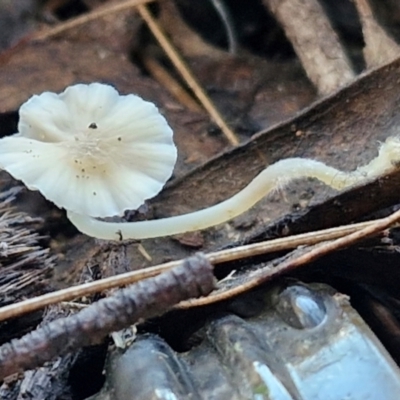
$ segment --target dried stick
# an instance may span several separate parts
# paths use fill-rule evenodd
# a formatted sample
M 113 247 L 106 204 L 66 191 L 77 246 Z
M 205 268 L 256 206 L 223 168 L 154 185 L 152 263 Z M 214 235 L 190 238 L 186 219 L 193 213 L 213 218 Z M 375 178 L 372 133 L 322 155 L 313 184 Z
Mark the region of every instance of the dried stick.
M 314 83 L 320 94 L 328 94 L 351 81 L 355 76 L 353 72 L 349 61 L 340 43 L 337 35 L 331 26 L 321 6 L 317 0 L 263 0 L 264 4 L 268 7 L 280 23 L 293 46 L 310 80 Z
M 201 112 L 204 110 L 185 89 L 156 59 L 149 55 L 144 55 L 142 61 L 144 65 L 150 73 L 153 78 L 155 79 L 165 88 L 182 104 L 190 110 L 194 112 Z
M 203 255 L 197 255 L 184 261 L 182 265 L 151 279 L 146 280 L 119 291 L 114 295 L 99 301 L 71 316 L 53 321 L 24 336 L 20 339 L 16 339 L 0 347 L 0 380 L 14 373 L 37 367 L 57 356 L 63 355 L 76 350 L 81 347 L 100 343 L 108 333 L 128 327 L 141 319 L 154 317 L 166 311 L 179 302 L 185 299 L 207 295 L 214 289 L 215 281 L 211 264 Z
M 185 301 L 179 304 L 177 308 L 189 308 L 197 306 L 202 306 L 224 300 L 243 293 L 277 277 L 285 273 L 287 273 L 301 266 L 314 261 L 329 253 L 348 247 L 359 241 L 377 234 L 388 228 L 400 220 L 400 209 L 389 216 L 375 221 L 362 229 L 335 240 L 320 244 L 298 257 L 285 261 L 273 268 L 265 268 L 255 273 L 252 278 L 241 285 L 228 290 L 210 295 L 209 298 L 190 301 Z
M 370 6 L 367 0 L 354 0 L 360 18 L 365 44 L 364 50 L 363 50 L 366 63 L 368 67 L 372 68 L 389 62 L 400 56 L 400 46 L 391 38 L 388 35 L 375 19 Z
M 226 137 L 231 144 L 235 146 L 239 144 L 239 141 L 234 132 L 230 129 L 221 115 L 188 67 L 159 26 L 154 18 L 148 10 L 145 5 L 138 5 L 137 8 L 139 13 L 146 23 L 151 31 L 178 71 L 196 96 Z
M 88 283 L 71 287 L 16 303 L 0 308 L 0 321 L 19 316 L 63 301 L 67 301 L 117 287 L 131 284 L 140 280 L 152 277 L 168 270 L 180 264 L 183 260 L 178 260 L 147 268 L 143 270 L 135 271 L 130 272 Z M 304 245 L 312 245 L 323 241 L 335 239 L 360 230 L 369 226 L 373 225 L 378 221 L 370 221 L 296 235 L 289 237 L 276 239 L 215 252 L 204 255 L 211 263 L 215 265 L 245 258 L 278 251 L 289 250 Z

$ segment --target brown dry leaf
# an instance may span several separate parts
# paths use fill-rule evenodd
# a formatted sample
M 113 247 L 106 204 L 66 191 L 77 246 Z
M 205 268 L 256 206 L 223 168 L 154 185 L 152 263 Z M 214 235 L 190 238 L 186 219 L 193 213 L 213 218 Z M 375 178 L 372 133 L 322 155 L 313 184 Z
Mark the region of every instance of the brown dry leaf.
M 101 18 L 84 24 L 74 29 L 66 30 L 63 35 L 63 39 L 70 41 L 75 41 L 91 43 L 101 43 L 102 47 L 114 52 L 124 54 L 128 54 L 139 45 L 139 31 L 142 25 L 142 21 L 133 7 L 118 13 L 111 13 Z M 109 0 L 105 3 L 109 6 L 122 2 L 119 0 Z M 93 4 L 91 8 L 95 10 L 100 4 L 98 4 L 95 8 Z
M 15 0 L 11 1 L 0 1 L 0 52 L 9 47 L 14 45 L 27 34 L 33 30 L 36 24 L 34 20 L 34 15 L 39 7 L 39 0 Z
M 312 102 L 316 97 L 316 93 L 304 74 L 300 66 L 294 63 L 270 62 L 250 55 L 236 56 L 226 53 L 224 58 L 213 58 L 206 56 L 189 58 L 189 63 L 194 72 L 201 82 L 208 90 L 212 99 L 218 108 L 223 114 L 230 125 L 234 127 L 237 132 L 247 137 L 261 129 L 266 129 L 293 116 Z

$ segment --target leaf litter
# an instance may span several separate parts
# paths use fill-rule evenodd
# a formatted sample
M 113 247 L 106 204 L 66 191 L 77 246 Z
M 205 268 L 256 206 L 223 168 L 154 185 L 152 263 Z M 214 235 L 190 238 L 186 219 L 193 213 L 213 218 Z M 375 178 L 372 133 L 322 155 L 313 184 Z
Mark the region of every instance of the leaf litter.
M 113 84 L 123 93 L 136 93 L 156 103 L 163 111 L 174 129 L 180 156 L 175 173 L 175 178 L 157 198 L 149 202 L 147 211 L 133 214 L 133 218 L 149 218 L 172 215 L 206 207 L 230 196 L 247 184 L 265 166 L 279 159 L 294 156 L 311 157 L 349 171 L 373 158 L 379 143 L 389 136 L 397 134 L 399 97 L 397 87 L 400 80 L 400 64 L 399 59 L 366 73 L 347 86 L 311 104 L 316 95 L 299 66 L 294 64 L 285 69 L 278 63 L 268 62 L 246 54 L 234 55 L 223 52 L 211 57 L 185 56 L 200 83 L 208 89 L 214 102 L 237 133 L 243 144 L 223 152 L 227 143 L 206 112 L 189 111 L 151 77 L 145 76 L 131 61 L 128 51 L 137 52 L 137 43 L 131 39 L 143 29 L 140 20 L 132 14 L 134 25 L 124 28 L 108 43 L 94 20 L 90 35 L 85 37 L 84 31 L 41 42 L 27 41 L 13 53 L 1 59 L 0 76 L 3 83 L 0 98 L 0 120 L 6 120 L 30 95 L 47 90 L 60 91 L 66 86 L 78 82 L 102 81 Z M 386 178 L 338 195 L 315 182 L 303 181 L 293 184 L 266 199 L 245 215 L 228 224 L 202 232 L 195 247 L 207 252 L 226 247 L 325 228 L 358 220 L 385 207 L 397 204 L 396 189 L 399 184 L 399 174 L 395 173 Z M 168 238 L 132 243 L 109 245 L 78 235 L 66 238 L 62 233 L 57 233 L 52 246 L 64 257 L 57 274 L 61 281 L 73 271 L 95 266 L 100 268 L 102 277 L 186 257 L 194 252 L 189 240 Z M 239 279 L 232 278 L 220 286 L 232 289 L 251 281 L 252 273 L 244 270 Z M 283 264 L 292 257 L 308 253 L 309 249 L 300 249 L 292 255 L 284 255 Z M 248 263 L 252 269 L 259 269 L 260 264 L 250 258 Z M 273 85 L 270 81 L 281 71 L 279 84 Z M 26 193 L 26 202 L 35 201 L 36 196 Z M 59 212 L 60 227 L 66 225 Z M 274 255 L 274 265 L 282 261 Z M 261 127 L 267 128 L 250 137 Z M 229 264 L 234 269 L 243 265 Z M 295 114 L 306 106 L 311 107 Z

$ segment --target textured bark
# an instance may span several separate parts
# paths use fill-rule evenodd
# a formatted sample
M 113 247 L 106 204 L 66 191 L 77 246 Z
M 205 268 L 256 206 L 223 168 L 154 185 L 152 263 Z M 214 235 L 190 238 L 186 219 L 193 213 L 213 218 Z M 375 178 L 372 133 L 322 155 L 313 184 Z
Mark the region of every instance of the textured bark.
M 213 289 L 215 284 L 211 266 L 207 259 L 200 255 L 188 259 L 180 266 L 158 276 L 141 282 L 119 291 L 114 295 L 104 299 L 69 317 L 55 320 L 22 337 L 0 347 L 0 380 L 13 373 L 37 367 L 57 356 L 63 355 L 83 347 L 100 343 L 107 334 L 127 327 L 135 323 L 139 320 L 156 316 L 166 311 L 179 302 L 188 298 L 206 295 Z
M 354 2 L 357 8 L 362 26 L 363 33 L 365 44 L 364 50 L 363 50 L 366 63 L 368 68 L 376 67 L 394 60 L 400 56 L 400 46 L 391 38 L 388 35 L 378 23 L 374 17 L 370 6 L 367 0 L 355 0 Z
M 317 0 L 263 0 L 264 3 L 274 15 L 282 26 L 288 38 L 291 42 L 309 78 L 314 84 L 321 94 L 327 94 L 332 92 L 351 81 L 355 76 L 353 72 L 348 59 L 339 41 L 338 37 Z

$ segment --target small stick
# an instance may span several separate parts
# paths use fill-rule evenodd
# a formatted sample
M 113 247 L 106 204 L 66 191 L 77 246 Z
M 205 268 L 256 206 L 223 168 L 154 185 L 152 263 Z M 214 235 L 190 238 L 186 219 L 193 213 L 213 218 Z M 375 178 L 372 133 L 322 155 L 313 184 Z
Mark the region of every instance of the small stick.
M 176 306 L 181 309 L 202 306 L 225 300 L 234 296 L 241 294 L 277 277 L 289 272 L 303 265 L 310 263 L 323 256 L 332 252 L 348 247 L 361 240 L 372 236 L 388 228 L 400 220 L 400 210 L 399 210 L 387 217 L 377 220 L 361 229 L 338 239 L 318 245 L 300 256 L 296 258 L 285 261 L 273 268 L 264 268 L 254 274 L 252 278 L 241 285 L 228 290 L 210 295 L 209 298 L 190 301 L 185 301 Z
M 390 62 L 397 58 L 400 54 L 400 47 L 384 30 L 378 23 L 374 17 L 372 10 L 367 0 L 354 0 L 354 3 L 357 9 L 362 27 L 365 44 L 363 51 L 365 60 L 368 67 L 371 68 Z
M 157 275 L 174 267 L 180 264 L 183 260 L 177 260 L 147 268 L 143 270 L 129 272 L 106 278 L 100 280 L 71 287 L 32 298 L 0 308 L 0 321 L 19 316 L 45 307 L 63 301 L 69 301 L 84 296 L 126 285 Z M 280 238 L 211 253 L 204 255 L 210 262 L 215 265 L 245 258 L 269 253 L 277 251 L 289 250 L 304 245 L 312 245 L 320 242 L 337 238 L 375 224 L 378 221 L 370 221 L 296 235 L 284 238 Z
M 215 283 L 212 266 L 204 256 L 200 254 L 184 261 L 182 265 L 153 278 L 137 283 L 91 305 L 79 312 L 71 316 L 53 321 L 20 338 L 12 341 L 0 347 L 0 380 L 14 373 L 38 367 L 57 356 L 65 355 L 82 347 L 100 343 L 109 333 L 126 328 L 142 319 L 157 316 L 169 310 L 172 306 L 185 299 L 207 295 L 214 289 Z
M 189 68 L 160 27 L 145 5 L 138 5 L 137 8 L 139 13 L 148 26 L 151 31 L 178 71 L 204 107 L 232 145 L 237 146 L 239 141 L 234 132 L 230 129 L 217 109 L 192 73 Z
M 202 112 L 203 110 L 201 107 L 193 98 L 171 74 L 154 58 L 149 55 L 145 55 L 142 59 L 143 63 L 152 76 L 178 100 L 179 102 L 190 110 L 196 112 Z
M 317 88 L 320 94 L 326 95 L 336 90 L 351 81 L 355 76 L 347 56 L 341 45 L 337 35 L 333 29 L 321 6 L 317 0 L 263 0 L 263 2 L 270 10 L 282 26 L 286 35 L 292 44 L 309 78 Z

